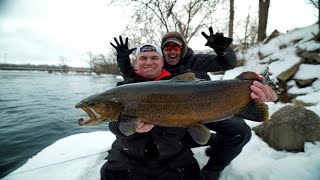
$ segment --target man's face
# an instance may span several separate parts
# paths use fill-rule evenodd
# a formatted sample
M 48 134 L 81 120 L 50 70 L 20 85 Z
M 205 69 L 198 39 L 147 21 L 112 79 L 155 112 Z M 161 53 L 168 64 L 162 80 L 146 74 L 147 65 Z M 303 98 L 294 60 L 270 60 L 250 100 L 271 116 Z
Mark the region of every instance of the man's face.
M 171 65 L 175 65 L 179 62 L 181 57 L 181 53 L 182 47 L 175 43 L 171 42 L 170 42 L 166 44 L 163 49 L 163 54 L 165 59 L 167 63 Z
M 146 52 L 142 52 L 139 54 L 134 62 L 134 64 L 138 72 L 144 77 L 150 79 L 154 79 L 158 77 L 161 73 L 164 62 L 164 61 L 161 55 L 157 52 L 152 51 L 148 51 Z

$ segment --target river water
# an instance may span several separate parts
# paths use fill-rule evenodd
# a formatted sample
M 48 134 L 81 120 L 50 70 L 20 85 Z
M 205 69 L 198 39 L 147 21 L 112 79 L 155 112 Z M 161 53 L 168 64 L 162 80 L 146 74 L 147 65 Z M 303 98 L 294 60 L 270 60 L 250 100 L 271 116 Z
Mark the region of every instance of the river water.
M 82 127 L 78 125 L 77 120 L 81 117 L 87 117 L 86 113 L 79 109 L 73 107 L 79 101 L 90 95 L 107 90 L 115 86 L 116 82 L 121 81 L 115 76 L 99 76 L 77 75 L 50 74 L 46 72 L 8 71 L 0 71 L 0 178 L 4 176 L 25 163 L 30 158 L 49 145 L 60 139 L 70 135 L 89 132 L 105 130 L 108 128 L 107 123 L 98 126 L 86 127 Z

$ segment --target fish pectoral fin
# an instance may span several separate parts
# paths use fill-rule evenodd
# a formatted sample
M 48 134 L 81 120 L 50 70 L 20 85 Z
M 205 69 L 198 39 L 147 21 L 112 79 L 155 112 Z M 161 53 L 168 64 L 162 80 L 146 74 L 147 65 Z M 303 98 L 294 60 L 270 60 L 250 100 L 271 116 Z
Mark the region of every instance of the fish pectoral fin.
M 126 136 L 129 136 L 135 133 L 135 131 L 138 126 L 138 125 L 140 122 L 139 120 L 132 118 L 120 118 L 119 122 L 118 127 L 121 133 L 122 133 Z
M 208 128 L 201 124 L 191 124 L 193 125 L 189 125 L 187 128 L 188 131 L 194 140 L 199 144 L 203 145 L 207 144 L 210 137 L 210 130 Z
M 255 101 L 252 101 L 247 105 L 239 112 L 234 115 L 240 117 L 253 121 L 260 122 L 267 121 L 269 118 L 268 105 L 264 103 L 259 103 Z

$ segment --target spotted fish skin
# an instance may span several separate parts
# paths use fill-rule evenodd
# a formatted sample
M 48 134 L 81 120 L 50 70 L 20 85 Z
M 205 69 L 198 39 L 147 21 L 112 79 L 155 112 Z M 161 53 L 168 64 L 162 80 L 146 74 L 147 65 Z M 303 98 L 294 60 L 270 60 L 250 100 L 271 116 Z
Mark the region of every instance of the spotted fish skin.
M 235 115 L 254 121 L 264 121 L 269 118 L 267 105 L 264 103 L 259 103 L 251 100 L 250 94 L 251 92 L 250 87 L 254 81 L 260 78 L 255 72 L 246 72 L 241 74 L 235 80 L 205 81 L 196 79 L 192 73 L 184 74 L 170 80 L 137 83 L 125 85 L 113 88 L 105 92 L 91 96 L 77 103 L 76 107 L 84 109 L 92 119 L 85 121 L 81 118 L 78 124 L 83 125 L 97 124 L 95 122 L 112 121 L 119 121 L 119 128 L 125 135 L 129 135 L 133 134 L 136 127 L 139 122 L 145 122 L 161 126 L 172 127 L 187 127 L 190 133 L 198 143 L 205 144 L 210 135 L 210 131 L 201 124 L 225 119 Z

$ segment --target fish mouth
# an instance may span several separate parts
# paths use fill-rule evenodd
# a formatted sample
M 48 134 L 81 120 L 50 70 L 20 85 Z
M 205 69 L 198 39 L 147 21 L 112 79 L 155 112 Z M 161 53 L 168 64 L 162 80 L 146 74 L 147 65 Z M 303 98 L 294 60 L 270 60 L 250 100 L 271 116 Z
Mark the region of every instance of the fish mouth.
M 86 112 L 89 117 L 89 119 L 85 120 L 82 118 L 81 117 L 78 121 L 78 124 L 81 126 L 87 124 L 88 122 L 95 121 L 98 119 L 96 114 L 98 114 L 98 113 L 91 109 L 87 107 L 78 107 L 76 108 L 80 108 Z

